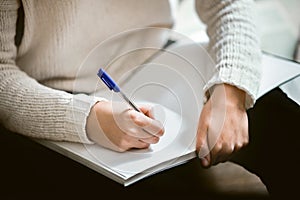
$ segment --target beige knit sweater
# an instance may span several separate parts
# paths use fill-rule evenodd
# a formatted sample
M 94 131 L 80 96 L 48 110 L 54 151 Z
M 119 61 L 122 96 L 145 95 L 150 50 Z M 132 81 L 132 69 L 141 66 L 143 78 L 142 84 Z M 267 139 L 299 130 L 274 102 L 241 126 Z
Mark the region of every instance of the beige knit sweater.
M 0 5 L 0 121 L 4 126 L 12 131 L 29 136 L 61 141 L 70 141 L 90 143 L 86 133 L 86 120 L 91 108 L 98 99 L 88 95 L 95 89 L 95 75 L 100 65 L 104 65 L 115 56 L 113 52 L 125 47 L 134 48 L 134 44 L 144 42 L 158 47 L 162 46 L 165 41 L 161 34 L 153 33 L 146 33 L 141 37 L 129 37 L 125 40 L 118 40 L 105 47 L 94 68 L 80 69 L 81 64 L 88 54 L 95 46 L 113 35 L 132 29 L 147 27 L 172 27 L 174 20 L 170 2 L 165 0 L 123 0 L 57 0 L 53 1 L 23 0 L 1 0 Z M 229 83 L 245 90 L 248 95 L 246 106 L 251 107 L 255 101 L 259 86 L 260 76 L 260 53 L 258 41 L 252 21 L 252 13 L 253 2 L 249 0 L 197 0 L 195 6 L 203 22 L 207 24 L 207 31 L 210 38 L 210 52 L 219 70 L 206 85 L 206 89 L 217 83 Z M 24 15 L 24 33 L 19 46 L 15 42 L 16 32 L 21 29 L 17 25 L 19 5 L 23 5 Z M 110 69 L 115 77 L 125 72 L 122 67 L 116 66 Z M 77 94 L 72 94 L 65 91 L 73 92 Z M 123 63 L 123 67 L 128 65 Z

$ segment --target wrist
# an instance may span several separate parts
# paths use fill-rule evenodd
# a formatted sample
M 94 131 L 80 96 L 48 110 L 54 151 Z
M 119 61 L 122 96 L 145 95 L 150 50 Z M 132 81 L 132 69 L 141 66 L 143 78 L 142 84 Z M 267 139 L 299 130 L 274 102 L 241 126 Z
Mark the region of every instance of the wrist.
M 227 84 L 224 84 L 226 97 L 226 102 L 233 106 L 235 106 L 241 109 L 245 110 L 246 108 L 245 109 L 246 92 L 240 89 L 235 86 Z
M 107 102 L 105 101 L 99 101 L 94 104 L 94 105 L 91 109 L 88 117 L 87 118 L 86 130 L 88 138 L 92 141 L 94 142 L 98 140 L 96 139 L 98 134 L 103 132 L 100 126 L 99 125 L 97 114 L 98 112 L 99 114 L 99 108 L 100 110 L 103 106 L 101 105 Z M 100 112 L 101 114 L 101 111 Z
M 245 91 L 238 88 L 236 86 L 224 83 L 222 84 L 215 85 L 211 92 L 213 96 L 218 96 L 219 98 L 223 96 L 223 98 L 225 102 L 224 103 L 228 106 L 235 107 L 243 110 L 247 109 L 245 107 L 246 93 Z M 225 99 L 224 97 L 225 95 Z

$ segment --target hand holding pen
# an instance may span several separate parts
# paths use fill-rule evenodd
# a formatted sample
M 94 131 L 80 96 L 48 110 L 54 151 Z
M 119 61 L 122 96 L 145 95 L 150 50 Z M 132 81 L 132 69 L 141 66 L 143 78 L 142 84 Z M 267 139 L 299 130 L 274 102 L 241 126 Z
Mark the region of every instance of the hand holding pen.
M 89 136 L 91 139 L 100 145 L 113 150 L 121 152 L 134 148 L 148 148 L 150 144 L 154 144 L 157 143 L 164 132 L 164 128 L 160 122 L 154 119 L 151 113 L 151 107 L 144 105 L 139 107 L 129 100 L 129 98 L 122 92 L 120 88 L 106 72 L 101 68 L 98 73 L 99 78 L 107 85 L 109 89 L 121 95 L 121 96 L 127 103 L 120 102 L 102 101 L 95 104 L 95 105 L 92 109 L 91 117 L 95 118 L 98 123 L 98 128 L 100 131 L 95 132 Z

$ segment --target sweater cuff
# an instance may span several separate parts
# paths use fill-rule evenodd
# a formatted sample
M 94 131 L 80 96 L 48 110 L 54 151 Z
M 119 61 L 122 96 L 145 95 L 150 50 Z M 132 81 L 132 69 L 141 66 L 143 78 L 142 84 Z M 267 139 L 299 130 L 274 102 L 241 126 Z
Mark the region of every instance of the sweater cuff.
M 245 71 L 245 68 L 222 67 L 221 67 L 212 77 L 207 83 L 204 87 L 204 94 L 206 94 L 204 97 L 204 101 L 205 103 L 208 99 L 209 95 L 209 89 L 215 85 L 217 84 L 221 84 L 226 83 L 235 86 L 240 89 L 246 92 L 245 108 L 247 109 L 251 108 L 254 104 L 256 100 L 259 87 L 259 79 L 257 74 L 251 73 L 249 71 Z
M 75 94 L 77 95 L 73 95 L 73 97 L 70 103 L 71 105 L 67 111 L 66 115 L 65 126 L 67 131 L 69 131 L 68 136 L 68 140 L 81 142 L 79 143 L 93 144 L 94 142 L 89 139 L 87 135 L 86 129 L 87 117 L 88 117 L 92 107 L 99 101 L 106 100 L 103 98 L 81 94 Z

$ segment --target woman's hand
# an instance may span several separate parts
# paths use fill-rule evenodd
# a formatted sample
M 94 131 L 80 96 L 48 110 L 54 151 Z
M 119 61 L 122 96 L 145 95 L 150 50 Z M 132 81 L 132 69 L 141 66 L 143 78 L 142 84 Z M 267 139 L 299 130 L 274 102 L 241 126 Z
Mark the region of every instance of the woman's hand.
M 227 161 L 232 154 L 240 149 L 248 143 L 248 120 L 246 110 L 244 106 L 245 102 L 245 92 L 233 86 L 226 84 L 222 84 L 215 86 L 213 93 L 203 108 L 200 117 L 197 134 L 197 143 L 196 148 L 203 167 L 208 167 L 218 163 Z
M 140 109 L 143 113 L 141 113 L 129 108 L 126 104 L 122 103 L 114 102 L 102 101 L 95 104 L 91 111 L 90 115 L 87 122 L 87 131 L 89 138 L 98 144 L 105 147 L 119 152 L 123 152 L 132 148 L 148 148 L 150 144 L 154 144 L 158 142 L 160 137 L 163 135 L 164 131 L 162 124 L 158 121 L 154 119 L 151 113 L 151 107 L 147 106 L 141 106 Z M 96 125 L 90 125 L 96 121 Z M 96 128 L 99 131 L 95 131 Z

